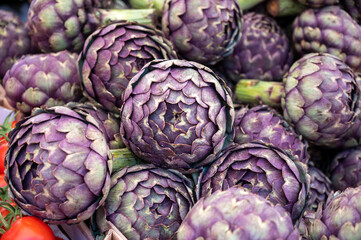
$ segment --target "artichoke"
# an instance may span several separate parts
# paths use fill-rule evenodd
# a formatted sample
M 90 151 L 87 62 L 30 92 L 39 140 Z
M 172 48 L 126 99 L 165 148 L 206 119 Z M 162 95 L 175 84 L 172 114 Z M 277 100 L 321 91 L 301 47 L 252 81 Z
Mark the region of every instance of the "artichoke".
M 251 108 L 241 108 L 236 110 L 235 117 L 235 142 L 240 144 L 250 142 L 256 140 L 260 140 L 268 144 L 271 144 L 280 148 L 289 154 L 301 161 L 307 164 L 309 157 L 307 150 L 308 146 L 307 141 L 303 141 L 301 136 L 296 134 L 292 127 L 285 121 L 283 117 L 274 110 L 265 105 L 261 105 Z
M 162 20 L 162 29 L 165 34 L 173 43 L 178 53 L 185 59 L 209 65 L 213 65 L 221 60 L 226 56 L 231 54 L 241 36 L 242 20 L 242 12 L 236 0 L 167 0 L 164 5 Z
M 0 9 L 0 80 L 3 78 L 7 70 L 10 69 L 16 60 L 18 58 L 25 54 L 31 53 L 31 43 L 29 38 L 28 33 L 19 17 L 12 13 Z
M 230 79 L 236 83 L 241 79 L 255 79 L 269 81 L 281 81 L 283 76 L 288 70 L 292 64 L 293 58 L 290 42 L 282 29 L 278 25 L 276 21 L 269 17 L 263 14 L 259 14 L 254 12 L 250 12 L 243 16 L 244 25 L 241 38 L 238 42 L 232 54 L 225 58 L 221 63 L 220 67 L 224 69 L 225 73 Z
M 311 211 L 316 211 L 320 203 L 321 204 L 325 204 L 328 197 L 331 193 L 332 189 L 331 187 L 332 185 L 331 181 L 322 171 L 317 168 L 313 166 L 309 166 L 308 168 L 308 172 L 311 178 L 310 185 L 310 199 L 308 203 L 308 210 Z
M 296 51 L 302 55 L 309 53 L 320 52 L 329 53 L 338 57 L 354 70 L 360 73 L 361 69 L 361 48 L 359 47 L 361 44 L 361 28 L 351 17 L 348 13 L 336 6 L 330 6 L 319 9 L 310 9 L 305 11 L 295 19 L 293 26 L 293 39 Z
M 276 204 L 279 203 L 290 213 L 293 220 L 298 219 L 302 214 L 307 203 L 309 191 L 310 178 L 307 172 L 307 165 L 297 160 L 293 160 L 280 149 L 273 146 L 262 143 L 252 142 L 253 143 L 235 144 L 230 146 L 221 152 L 216 160 L 207 168 L 201 173 L 197 186 L 197 198 L 209 196 L 218 190 L 224 190 L 236 185 L 242 186 Z
M 335 5 L 339 3 L 339 0 L 297 0 L 301 3 L 310 7 L 314 8 L 318 8 L 323 7 L 329 5 Z
M 110 176 L 112 168 L 112 157 L 109 150 L 104 133 L 96 120 L 92 116 L 81 111 L 73 110 L 63 106 L 57 106 L 33 111 L 33 115 L 20 121 L 9 135 L 10 141 L 5 161 L 5 179 L 9 188 L 9 192 L 17 205 L 26 213 L 40 218 L 47 222 L 57 224 L 65 223 L 69 224 L 78 223 L 91 217 L 99 206 L 103 204 L 110 188 Z
M 99 7 L 109 6 L 115 1 L 89 0 L 33 0 L 28 11 L 28 20 L 27 24 L 29 28 L 29 35 L 33 41 L 42 52 L 55 52 L 64 50 L 68 50 L 74 52 L 79 52 L 82 48 L 85 40 L 96 28 L 112 21 L 127 20 L 137 21 L 150 24 L 155 23 L 155 11 L 151 9 L 139 10 L 126 9 L 108 10 L 96 8 Z
M 15 62 L 11 69 L 7 72 L 3 80 L 3 85 L 6 92 L 6 96 L 8 101 L 11 106 L 25 114 L 30 114 L 33 108 L 37 107 L 46 106 L 65 105 L 67 102 L 80 100 L 83 96 L 80 87 L 80 78 L 76 64 L 78 55 L 67 51 L 64 51 L 56 53 L 31 55 L 24 56 Z
M 344 150 L 338 153 L 334 158 L 329 165 L 328 172 L 333 184 L 335 190 L 344 190 L 349 187 L 356 187 L 361 185 L 361 146 L 353 148 Z
M 342 2 L 345 9 L 351 16 L 353 18 L 359 23 L 361 23 L 361 1 L 359 0 L 343 0 Z
M 284 83 L 285 89 L 281 100 L 284 118 L 293 124 L 296 131 L 304 137 L 308 141 L 318 146 L 322 146 L 334 148 L 344 145 L 344 138 L 349 130 L 354 125 L 360 114 L 359 100 L 360 98 L 360 89 L 356 81 L 356 77 L 352 70 L 337 57 L 326 53 L 316 53 L 307 55 L 295 62 L 284 79 Z
M 291 219 L 288 213 L 279 205 L 274 205 L 260 196 L 251 193 L 239 187 L 233 187 L 224 191 L 218 191 L 207 197 L 200 199 L 189 212 L 180 227 L 177 236 L 177 240 L 220 239 L 265 240 L 283 239 L 281 240 L 295 240 L 299 239 L 299 233 L 294 227 Z
M 208 68 L 200 64 L 183 60 L 154 60 L 146 65 L 130 82 L 124 93 L 124 103 L 121 109 L 121 135 L 126 146 L 137 156 L 146 161 L 165 168 L 172 168 L 181 170 L 194 168 L 206 165 L 214 159 L 215 155 L 232 142 L 234 137 L 234 109 L 230 91 L 223 81 Z
M 111 180 L 111 189 L 103 207 L 99 208 L 96 213 L 96 222 L 101 231 L 105 231 L 107 229 L 105 220 L 112 222 L 121 232 L 128 239 L 136 240 L 145 239 L 158 239 L 163 240 L 174 239 L 177 230 L 188 212 L 194 204 L 193 189 L 193 185 L 191 181 L 177 171 L 158 168 L 151 165 L 145 165 L 143 164 L 125 168 L 113 174 Z
M 119 114 L 119 109 L 123 102 L 121 97 L 131 78 L 137 74 L 145 64 L 155 59 L 173 59 L 178 58 L 171 43 L 165 38 L 162 32 L 151 26 L 143 25 L 133 22 L 118 22 L 106 26 L 97 30 L 87 39 L 82 52 L 79 58 L 79 69 L 80 69 L 84 93 L 88 98 L 101 104 L 109 111 Z

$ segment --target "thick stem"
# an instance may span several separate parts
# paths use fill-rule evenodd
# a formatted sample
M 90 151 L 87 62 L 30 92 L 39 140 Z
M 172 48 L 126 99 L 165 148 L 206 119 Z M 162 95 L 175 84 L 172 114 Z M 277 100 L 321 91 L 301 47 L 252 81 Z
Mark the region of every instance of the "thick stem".
M 157 21 L 156 9 L 113 9 L 109 10 L 105 9 L 96 9 L 93 13 L 88 15 L 91 22 L 96 25 L 100 26 L 108 24 L 112 22 L 125 21 L 123 20 L 130 21 L 135 21 L 141 24 L 156 25 Z
M 250 104 L 264 104 L 268 105 L 272 107 L 280 107 L 282 94 L 284 89 L 282 82 L 261 81 L 259 80 L 251 80 L 245 79 L 247 80 L 241 80 L 237 83 L 235 93 L 235 101 L 239 103 Z
M 163 6 L 166 0 L 128 0 L 129 3 L 132 8 L 139 9 L 143 9 L 152 8 L 156 9 L 157 13 L 160 14 L 162 13 Z
M 134 155 L 131 151 L 126 148 L 121 148 L 123 149 L 112 149 L 111 152 L 113 156 L 113 165 L 112 172 L 115 172 L 121 169 L 121 168 L 133 166 L 137 164 L 144 163 Z
M 300 3 L 296 0 L 269 0 L 267 4 L 267 12 L 274 17 L 278 17 L 293 16 L 298 15 L 304 11 L 307 7 Z
M 260 3 L 266 1 L 264 0 L 238 0 L 239 5 L 242 10 L 247 10 L 255 6 Z

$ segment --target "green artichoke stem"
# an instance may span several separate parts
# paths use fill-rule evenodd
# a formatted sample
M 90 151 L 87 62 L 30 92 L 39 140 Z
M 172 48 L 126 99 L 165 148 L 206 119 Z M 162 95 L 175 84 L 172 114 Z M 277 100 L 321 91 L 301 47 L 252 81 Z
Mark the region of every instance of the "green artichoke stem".
M 112 172 L 115 172 L 120 170 L 121 168 L 133 166 L 137 164 L 144 163 L 134 155 L 131 151 L 126 148 L 122 148 L 120 149 L 114 149 L 110 150 L 113 156 L 113 163 Z
M 280 107 L 281 102 L 281 98 L 284 88 L 282 82 L 263 81 L 259 80 L 250 79 L 245 79 L 239 81 L 236 86 L 235 95 L 235 101 L 239 103 L 250 104 L 258 104 L 262 103 L 272 107 Z
M 264 0 L 238 0 L 239 5 L 242 10 L 247 10 L 255 6 L 260 3 L 266 1 Z
M 130 0 L 128 1 L 131 7 L 137 9 L 143 9 L 154 8 L 157 12 L 157 13 L 159 16 L 162 12 L 163 6 L 165 2 L 165 0 Z
M 89 18 L 92 23 L 98 26 L 106 25 L 110 23 L 124 20 L 132 22 L 133 21 L 140 23 L 140 24 L 155 25 L 157 21 L 156 9 L 109 9 L 111 10 L 105 9 L 97 9 L 89 15 Z
M 307 7 L 296 0 L 269 0 L 267 4 L 267 12 L 274 17 L 278 17 L 293 16 L 301 14 Z

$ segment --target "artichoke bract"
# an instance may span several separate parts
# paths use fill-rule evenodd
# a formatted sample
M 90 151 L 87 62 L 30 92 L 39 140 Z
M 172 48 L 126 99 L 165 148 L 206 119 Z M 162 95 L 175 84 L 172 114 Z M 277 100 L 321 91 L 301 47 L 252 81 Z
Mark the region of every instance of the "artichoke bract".
M 224 81 L 216 75 L 208 68 L 200 64 L 183 60 L 154 60 L 146 65 L 130 82 L 124 93 L 124 101 L 121 111 L 121 135 L 126 146 L 136 155 L 143 160 L 164 168 L 185 169 L 190 169 L 206 165 L 212 161 L 217 153 L 232 142 L 234 137 L 234 109 L 230 89 L 226 86 Z
M 328 172 L 333 184 L 335 190 L 344 190 L 349 187 L 356 187 L 361 185 L 361 147 L 354 147 L 356 148 L 347 149 L 340 152 L 336 155 L 329 165 Z
M 5 179 L 9 187 L 9 192 L 17 205 L 28 214 L 38 217 L 47 222 L 57 224 L 69 224 L 78 223 L 91 217 L 95 211 L 105 200 L 110 188 L 110 176 L 112 168 L 112 157 L 109 150 L 106 139 L 97 121 L 89 115 L 63 106 L 57 106 L 49 108 L 36 109 L 31 116 L 20 121 L 9 135 L 10 141 L 5 160 L 6 164 Z
M 17 58 L 19 58 L 23 55 L 31 52 L 31 43 L 29 38 L 28 33 L 23 24 L 20 18 L 13 13 L 2 10 L 0 10 L 0 72 L 0 82 L 3 77 L 8 69 L 13 65 Z
M 189 212 L 179 229 L 177 236 L 178 240 L 216 239 L 268 240 L 280 239 L 289 240 L 295 240 L 299 239 L 299 234 L 292 224 L 292 220 L 287 212 L 279 205 L 274 205 L 265 199 L 255 194 L 253 194 L 239 187 L 233 187 L 224 191 L 218 191 L 207 197 L 200 199 Z
M 168 0 L 164 4 L 162 20 L 162 30 L 165 34 L 173 43 L 179 55 L 185 59 L 209 65 L 213 65 L 221 60 L 226 56 L 231 54 L 238 41 L 241 36 L 242 20 L 242 12 L 238 4 L 237 0 Z
M 261 105 L 250 108 L 247 107 L 236 109 L 235 118 L 235 138 L 234 142 L 242 144 L 256 140 L 262 141 L 280 148 L 302 162 L 307 163 L 309 159 L 309 156 L 307 151 L 308 147 L 307 142 L 302 139 L 302 136 L 296 134 L 294 130 L 277 111 L 265 105 Z
M 305 11 L 299 16 L 295 20 L 293 24 L 293 40 L 296 51 L 300 54 L 303 55 L 310 53 L 321 52 L 328 53 L 336 56 L 341 59 L 354 70 L 361 73 L 361 48 L 359 47 L 361 44 L 361 27 L 353 20 L 349 14 L 337 6 L 329 6 L 318 9 L 310 9 Z
M 232 54 L 228 56 L 221 62 L 220 66 L 228 77 L 234 82 L 237 82 L 241 79 L 255 79 L 269 81 L 281 81 L 283 76 L 288 70 L 292 64 L 293 58 L 290 42 L 284 32 L 275 20 L 263 14 L 259 14 L 251 11 L 243 16 L 243 21 L 244 21 L 241 39 L 238 42 Z
M 258 142 L 252 142 L 243 144 L 234 144 L 223 150 L 216 160 L 200 174 L 197 186 L 197 198 L 208 196 L 218 190 L 225 190 L 236 185 L 241 186 L 265 198 L 273 203 L 282 205 L 290 214 L 293 220 L 297 220 L 303 212 L 306 206 L 309 195 L 310 178 L 307 172 L 307 165 L 297 160 L 293 160 L 280 149 L 273 146 Z
M 186 215 L 194 204 L 193 189 L 193 183 L 179 172 L 155 167 L 151 165 L 143 164 L 124 168 L 112 175 L 110 192 L 103 206 L 97 210 L 95 216 L 97 225 L 101 231 L 106 231 L 107 227 L 106 220 L 112 222 L 121 232 L 128 239 L 136 240 L 145 239 L 158 239 L 162 240 L 175 239 L 176 232 Z
M 323 146 L 333 148 L 344 145 L 344 138 L 347 134 L 347 131 L 354 125 L 360 114 L 360 108 L 359 104 L 360 94 L 360 89 L 356 81 L 356 77 L 352 69 L 335 56 L 325 53 L 315 53 L 306 55 L 293 64 L 290 70 L 284 78 L 284 83 L 285 89 L 281 100 L 284 118 L 293 125 L 295 130 L 305 138 L 308 142 L 319 146 Z
M 83 96 L 81 92 L 80 77 L 76 63 L 77 63 L 78 54 L 62 51 L 57 53 L 27 55 L 17 60 L 11 68 L 6 74 L 3 80 L 3 85 L 6 92 L 6 96 L 7 100 L 11 106 L 25 114 L 30 114 L 34 107 L 63 105 L 71 101 L 79 101 Z
M 85 95 L 92 100 L 100 103 L 109 111 L 119 114 L 119 109 L 122 105 L 122 95 L 131 78 L 137 74 L 145 64 L 155 59 L 176 59 L 177 57 L 172 44 L 164 36 L 162 32 L 151 26 L 143 25 L 133 22 L 119 22 L 111 24 L 99 29 L 90 35 L 86 41 L 84 48 L 79 58 L 79 70 L 81 73 L 82 83 Z
M 308 168 L 308 172 L 311 177 L 310 186 L 310 198 L 308 204 L 308 210 L 312 211 L 316 211 L 320 203 L 325 204 L 328 197 L 331 193 L 332 189 L 332 184 L 330 179 L 319 169 L 313 166 L 309 166 Z
M 339 3 L 339 0 L 297 0 L 301 3 L 310 7 L 317 8 L 323 7 L 329 5 L 335 5 Z

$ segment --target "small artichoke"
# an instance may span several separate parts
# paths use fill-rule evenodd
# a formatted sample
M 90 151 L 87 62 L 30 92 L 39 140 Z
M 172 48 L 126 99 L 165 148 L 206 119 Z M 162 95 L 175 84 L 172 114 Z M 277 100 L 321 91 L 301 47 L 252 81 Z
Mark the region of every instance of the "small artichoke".
M 81 111 L 73 110 L 63 106 L 57 106 L 33 111 L 33 115 L 20 121 L 9 135 L 10 141 L 5 161 L 6 166 L 5 179 L 9 187 L 9 191 L 16 204 L 28 214 L 38 217 L 47 222 L 57 224 L 72 224 L 81 222 L 91 217 L 99 206 L 103 204 L 110 188 L 110 176 L 112 168 L 112 158 L 103 132 L 97 121 L 92 116 Z
M 295 133 L 294 129 L 284 120 L 283 116 L 279 114 L 273 109 L 265 105 L 260 105 L 252 108 L 245 107 L 237 109 L 235 115 L 235 138 L 234 142 L 242 144 L 256 140 L 260 140 L 268 144 L 271 144 L 282 149 L 290 155 L 305 163 L 310 159 L 307 151 L 308 145 L 306 141 L 303 141 L 301 136 Z
M 25 54 L 31 53 L 31 43 L 29 38 L 28 33 L 23 24 L 20 18 L 13 13 L 2 10 L 0 10 L 0 80 L 3 78 L 7 70 L 10 69 L 16 60 L 18 58 Z
M 162 240 L 175 239 L 176 232 L 186 215 L 194 204 L 193 189 L 193 185 L 191 181 L 177 171 L 158 168 L 151 165 L 144 165 L 144 164 L 125 168 L 113 174 L 111 180 L 111 189 L 103 207 L 99 208 L 96 213 L 96 221 L 101 231 L 106 231 L 106 220 L 112 222 L 121 232 L 128 239 L 134 240 L 147 239 L 158 239 Z
M 301 3 L 310 7 L 315 8 L 319 8 L 324 7 L 328 5 L 335 5 L 339 3 L 339 0 L 297 0 Z
M 317 168 L 313 166 L 309 166 L 308 168 L 308 172 L 311 178 L 310 185 L 310 198 L 308 202 L 308 209 L 306 210 L 312 211 L 316 211 L 320 203 L 321 204 L 325 204 L 328 197 L 331 193 L 332 189 L 332 185 L 331 181 L 322 171 Z
M 225 84 L 223 80 L 216 75 L 208 68 L 200 64 L 183 60 L 154 60 L 146 65 L 130 82 L 124 93 L 124 103 L 121 109 L 121 135 L 126 146 L 138 157 L 148 162 L 164 168 L 189 169 L 203 166 L 213 161 L 215 155 L 232 142 L 234 137 L 234 109 L 230 90 Z
M 361 48 L 359 47 L 361 44 L 361 27 L 352 19 L 350 15 L 338 6 L 329 6 L 319 9 L 310 9 L 305 11 L 295 19 L 293 26 L 293 41 L 297 52 L 302 55 L 310 53 L 321 52 L 328 53 L 337 56 L 354 70 L 361 73 Z
M 224 191 L 218 191 L 207 197 L 201 198 L 189 212 L 179 229 L 177 236 L 178 240 L 218 239 L 266 240 L 272 240 L 276 239 L 289 240 L 299 240 L 299 233 L 294 227 L 291 219 L 288 213 L 279 205 L 274 205 L 260 196 L 251 193 L 240 187 L 233 187 Z
M 293 220 L 298 219 L 305 209 L 309 195 L 309 190 L 310 178 L 307 172 L 307 165 L 297 160 L 293 160 L 280 149 L 273 146 L 262 143 L 253 143 L 235 144 L 230 146 L 221 152 L 216 160 L 207 168 L 201 173 L 197 187 L 197 198 L 206 197 L 219 190 L 224 190 L 236 185 L 244 187 L 257 194 L 276 204 L 278 203 L 284 207 L 290 213 Z
M 361 146 L 349 149 L 347 149 L 342 151 L 337 154 L 329 165 L 328 172 L 333 184 L 335 190 L 344 190 L 349 187 L 356 187 L 361 185 Z
M 263 14 L 259 14 L 254 12 L 251 12 L 244 15 L 243 18 L 244 23 L 241 38 L 238 42 L 232 54 L 228 56 L 221 62 L 220 66 L 228 77 L 235 83 L 242 79 L 255 79 L 269 81 L 281 81 L 283 76 L 288 70 L 292 64 L 293 58 L 290 42 L 284 32 L 275 20 Z
M 326 53 L 315 53 L 306 55 L 293 64 L 289 72 L 284 78 L 284 83 L 285 89 L 281 100 L 284 118 L 294 125 L 295 130 L 305 138 L 309 142 L 319 146 L 323 146 L 333 148 L 344 145 L 344 138 L 349 130 L 354 125 L 360 114 L 359 100 L 360 98 L 360 88 L 356 81 L 356 77 L 352 70 L 337 57 Z
M 242 12 L 236 0 L 167 0 L 164 5 L 163 9 L 162 24 L 162 30 L 165 34 L 173 43 L 179 55 L 188 60 L 210 65 L 214 65 L 226 56 L 231 54 L 241 36 L 242 20 Z
M 94 101 L 98 102 L 104 106 L 107 110 L 119 114 L 119 109 L 123 103 L 122 99 L 122 95 L 131 78 L 137 74 L 145 64 L 155 59 L 176 59 L 177 57 L 172 45 L 164 36 L 162 32 L 151 26 L 143 25 L 133 22 L 117 22 L 103 27 L 91 34 L 86 41 L 84 48 L 79 58 L 79 70 L 81 73 L 82 82 L 84 90 L 86 96 Z
M 66 51 L 56 53 L 30 55 L 24 56 L 16 61 L 12 67 L 6 74 L 3 80 L 3 85 L 6 92 L 6 96 L 8 101 L 11 106 L 25 114 L 30 114 L 34 107 L 63 105 L 71 101 L 79 101 L 83 96 L 80 87 L 80 76 L 76 65 L 78 56 L 77 54 Z

